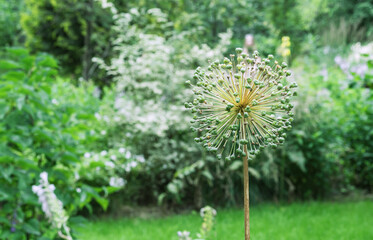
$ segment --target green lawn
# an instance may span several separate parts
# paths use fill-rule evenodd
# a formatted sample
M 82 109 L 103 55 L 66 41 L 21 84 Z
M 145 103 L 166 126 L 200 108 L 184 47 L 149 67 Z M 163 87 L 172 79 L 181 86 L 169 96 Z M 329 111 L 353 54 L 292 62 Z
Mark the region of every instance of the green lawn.
M 298 203 L 285 206 L 262 205 L 251 208 L 251 232 L 252 240 L 349 240 L 373 240 L 373 202 L 366 201 L 343 203 L 325 202 Z M 78 229 L 80 233 L 80 239 L 87 240 L 177 240 L 177 230 L 186 230 L 196 233 L 199 229 L 202 220 L 197 213 L 184 215 L 176 215 L 163 218 L 149 219 L 129 219 L 125 218 L 117 220 L 111 220 L 107 219 L 91 222 L 84 226 Z M 214 233 L 216 240 L 239 240 L 243 239 L 244 224 L 243 223 L 243 211 L 240 209 L 222 209 L 218 211 Z

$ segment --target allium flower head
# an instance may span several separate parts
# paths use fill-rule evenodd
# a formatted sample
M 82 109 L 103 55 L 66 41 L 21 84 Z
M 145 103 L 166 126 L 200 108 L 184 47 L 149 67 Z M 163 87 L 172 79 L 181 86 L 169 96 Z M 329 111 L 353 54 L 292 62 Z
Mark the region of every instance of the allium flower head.
M 297 87 L 295 82 L 291 83 L 286 78 L 291 75 L 286 63 L 280 64 L 273 59 L 273 54 L 262 60 L 256 50 L 250 57 L 238 47 L 236 60 L 234 55 L 231 55 L 231 59 L 225 58 L 223 62 L 216 61 L 212 62 L 206 71 L 200 68 L 196 69 L 194 76 L 195 85 L 190 81 L 185 82 L 191 85 L 195 97 L 192 102 L 186 102 L 185 107 L 190 109 L 193 114 L 192 129 L 197 132 L 199 136 L 194 140 L 203 145 L 209 151 L 217 153 L 220 159 L 224 150 L 228 159 L 246 156 L 242 146 L 247 145 L 250 159 L 266 146 L 275 147 L 284 142 L 285 135 L 284 131 L 291 128 L 293 104 L 289 100 L 298 93 L 293 89 Z

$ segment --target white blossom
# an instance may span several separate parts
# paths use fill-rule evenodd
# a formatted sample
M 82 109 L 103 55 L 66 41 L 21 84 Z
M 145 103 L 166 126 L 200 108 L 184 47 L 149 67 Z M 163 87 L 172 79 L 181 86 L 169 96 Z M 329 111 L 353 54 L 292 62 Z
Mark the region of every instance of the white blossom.
M 120 121 L 120 117 L 119 116 L 115 116 L 114 119 L 115 122 L 119 122 Z
M 111 177 L 109 181 L 109 185 L 115 187 L 123 187 L 125 184 L 126 183 L 124 179 L 123 178 L 115 177 Z
M 95 116 L 97 120 L 101 120 L 101 115 L 99 113 L 95 113 L 94 116 Z
M 143 155 L 137 155 L 136 157 L 137 161 L 141 162 L 139 163 L 144 163 L 145 161 L 145 159 Z
M 134 168 L 135 167 L 137 166 L 137 162 L 133 161 L 131 163 L 130 161 L 130 166 Z
M 106 156 L 108 152 L 106 150 L 102 150 L 104 151 L 101 151 L 100 155 L 101 153 L 101 156 Z
M 58 233 L 61 237 L 65 239 L 72 240 L 69 229 L 67 225 L 68 218 L 69 218 L 63 207 L 62 203 L 57 197 L 54 192 L 55 186 L 48 182 L 48 173 L 43 171 L 40 175 L 40 179 L 39 181 L 40 185 L 33 185 L 32 190 L 38 197 L 42 207 L 42 209 L 46 217 L 53 227 L 59 229 Z M 63 234 L 62 229 L 64 232 Z
M 192 240 L 190 237 L 190 232 L 186 231 L 179 231 L 177 232 L 179 239 L 180 240 Z
M 115 166 L 115 164 L 111 161 L 107 161 L 103 164 L 106 164 L 104 165 L 110 168 L 114 168 Z

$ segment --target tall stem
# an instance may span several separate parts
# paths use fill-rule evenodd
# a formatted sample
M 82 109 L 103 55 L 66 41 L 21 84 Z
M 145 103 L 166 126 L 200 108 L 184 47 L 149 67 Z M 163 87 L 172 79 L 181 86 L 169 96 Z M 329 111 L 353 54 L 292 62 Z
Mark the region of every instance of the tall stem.
M 244 203 L 245 221 L 245 240 L 250 240 L 250 232 L 249 213 L 249 181 L 248 162 L 248 153 L 246 143 L 244 146 L 244 152 L 247 154 L 245 155 L 247 156 L 243 157 L 243 164 L 244 184 Z

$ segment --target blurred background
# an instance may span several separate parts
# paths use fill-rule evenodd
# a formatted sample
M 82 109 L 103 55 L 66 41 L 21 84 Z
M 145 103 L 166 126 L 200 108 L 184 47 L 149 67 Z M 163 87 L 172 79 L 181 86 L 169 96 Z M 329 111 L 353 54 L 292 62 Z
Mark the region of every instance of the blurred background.
M 75 239 L 189 239 L 175 232 L 189 228 L 192 239 L 202 222 L 198 215 L 199 209 L 207 205 L 219 209 L 212 236 L 202 239 L 243 239 L 243 214 L 240 209 L 243 205 L 242 162 L 218 160 L 196 144 L 189 125 L 191 116 L 184 108 L 184 102 L 192 96 L 184 82 L 192 79 L 194 69 L 233 53 L 240 46 L 250 53 L 257 49 L 263 57 L 272 53 L 279 62 L 286 61 L 293 72 L 292 78 L 299 84 L 293 126 L 283 147 L 265 150 L 250 164 L 250 198 L 252 210 L 252 233 L 255 239 L 373 239 L 373 201 L 373 2 L 369 0 L 111 0 L 0 0 L 0 239 L 60 239 L 61 225 L 68 224 Z M 61 211 L 46 216 L 44 205 L 32 187 L 38 185 L 42 171 L 47 173 L 47 187 L 63 206 L 63 213 L 70 219 L 59 218 Z M 308 220 L 321 213 L 326 214 L 315 223 Z M 318 230 L 320 238 L 313 238 L 308 234 Z M 331 221 L 340 221 L 337 227 Z M 323 229 L 328 225 L 335 230 Z M 286 230 L 295 226 L 299 230 Z M 304 212 L 310 215 L 295 216 Z

